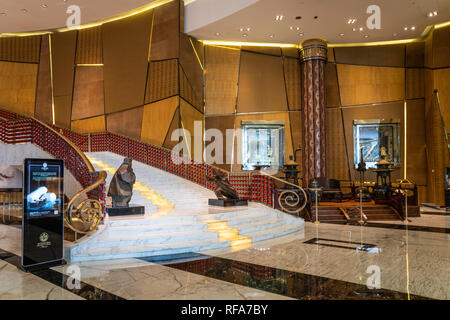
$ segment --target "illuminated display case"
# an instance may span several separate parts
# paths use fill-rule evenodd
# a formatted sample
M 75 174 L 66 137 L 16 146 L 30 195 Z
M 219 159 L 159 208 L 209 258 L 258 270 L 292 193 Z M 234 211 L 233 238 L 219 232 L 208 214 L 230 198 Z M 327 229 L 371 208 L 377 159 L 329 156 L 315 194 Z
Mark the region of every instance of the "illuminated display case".
M 280 167 L 284 164 L 285 158 L 285 141 L 285 132 L 284 134 L 285 126 L 284 122 L 270 121 L 242 121 L 242 146 L 243 170 L 255 170 L 255 166 L 269 167 L 276 166 Z
M 364 162 L 366 163 L 368 169 L 377 169 L 376 164 L 380 159 L 382 155 L 386 155 L 386 161 L 390 162 L 395 167 L 400 166 L 400 120 L 394 119 L 378 119 L 374 120 L 354 120 L 353 129 L 354 127 L 354 164 L 356 169 L 360 161 L 361 154 L 360 150 L 363 149 Z

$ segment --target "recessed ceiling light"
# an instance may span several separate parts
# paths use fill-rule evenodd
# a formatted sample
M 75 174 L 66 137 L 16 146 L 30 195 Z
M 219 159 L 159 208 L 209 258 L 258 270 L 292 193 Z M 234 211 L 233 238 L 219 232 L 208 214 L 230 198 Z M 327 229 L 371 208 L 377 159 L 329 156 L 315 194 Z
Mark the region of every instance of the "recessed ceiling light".
M 348 22 L 346 23 L 350 24 L 354 24 L 356 21 L 356 19 L 352 18 L 348 19 Z
M 277 21 L 282 21 L 284 17 L 283 15 L 277 15 L 275 19 Z
M 435 16 L 439 13 L 436 11 L 434 11 L 433 14 Z
M 300 27 L 296 27 L 296 30 L 299 31 L 300 29 Z
M 433 17 L 434 16 L 433 12 L 429 12 L 428 15 L 428 17 Z
M 351 29 L 354 31 L 356 31 L 356 28 Z
M 220 33 L 218 32 L 216 32 L 216 36 L 220 36 Z
M 364 38 L 368 38 L 370 36 L 366 34 L 365 33 Z
M 8 14 L 5 12 L 1 12 L 0 14 L 1 16 L 5 16 Z
M 362 31 L 363 31 L 363 27 L 360 27 L 359 30 Z
M 244 28 L 240 28 L 240 32 L 243 32 L 244 30 Z
M 342 37 L 344 36 L 344 33 L 342 33 L 338 34 Z
M 47 8 L 49 6 L 46 4 L 41 4 L 42 9 L 43 8 Z
M 249 27 L 248 26 L 246 30 L 248 31 L 251 31 L 251 28 Z
M 299 20 L 303 17 L 299 16 L 298 16 L 294 19 Z
M 268 36 L 271 38 L 273 38 L 275 36 L 272 34 Z
M 302 37 L 305 35 L 302 33 L 300 33 L 299 36 Z
M 410 28 L 412 29 L 410 30 L 415 30 L 415 26 L 414 26 Z
M 245 37 L 249 36 L 245 33 L 241 36 Z
M 395 37 L 399 34 L 396 33 L 394 33 L 393 36 Z
M 290 30 L 294 30 L 294 27 L 292 26 L 290 26 Z
M 24 8 L 25 9 L 21 9 L 22 12 L 24 13 L 28 12 L 28 10 Z

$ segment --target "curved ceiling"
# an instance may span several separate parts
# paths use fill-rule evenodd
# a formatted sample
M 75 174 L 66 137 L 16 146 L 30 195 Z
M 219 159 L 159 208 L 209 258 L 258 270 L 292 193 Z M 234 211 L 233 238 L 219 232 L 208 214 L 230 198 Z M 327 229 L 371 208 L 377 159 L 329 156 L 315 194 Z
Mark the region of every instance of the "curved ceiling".
M 299 43 L 306 39 L 317 38 L 322 38 L 332 43 L 356 43 L 410 39 L 420 38 L 427 26 L 450 21 L 450 0 L 444 0 L 277 0 L 259 0 L 249 6 L 211 23 L 207 21 L 207 17 L 213 15 L 218 11 L 223 10 L 220 5 L 224 0 L 198 0 L 186 6 L 186 20 L 189 21 L 190 16 L 202 17 L 207 22 L 198 28 L 188 28 L 190 23 L 186 22 L 186 32 L 198 39 L 204 40 L 285 43 Z M 369 16 L 366 12 L 369 5 L 378 5 L 381 10 L 381 29 L 369 30 L 366 23 Z M 357 19 L 352 25 L 348 23 L 350 19 Z M 276 21 L 276 16 L 284 16 L 281 20 Z M 428 16 L 429 13 L 435 11 L 437 15 Z M 197 20 L 196 25 L 202 24 Z M 209 5 L 202 6 L 202 2 Z

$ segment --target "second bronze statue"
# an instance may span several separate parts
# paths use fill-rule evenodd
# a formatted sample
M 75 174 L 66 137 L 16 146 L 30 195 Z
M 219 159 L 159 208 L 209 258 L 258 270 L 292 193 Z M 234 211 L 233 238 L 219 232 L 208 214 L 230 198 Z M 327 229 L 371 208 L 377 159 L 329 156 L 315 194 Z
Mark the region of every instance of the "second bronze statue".
M 126 157 L 123 162 L 114 175 L 111 181 L 108 192 L 108 196 L 112 198 L 112 204 L 113 208 L 124 207 L 128 207 L 132 197 L 133 191 L 133 186 L 136 180 L 135 174 L 132 168 L 132 159 Z
M 208 181 L 215 183 L 216 187 L 215 192 L 216 195 L 219 200 L 240 200 L 239 195 L 238 193 L 231 184 L 228 179 L 226 175 L 218 170 L 214 169 L 213 170 L 214 176 L 213 178 L 209 177 L 206 177 Z

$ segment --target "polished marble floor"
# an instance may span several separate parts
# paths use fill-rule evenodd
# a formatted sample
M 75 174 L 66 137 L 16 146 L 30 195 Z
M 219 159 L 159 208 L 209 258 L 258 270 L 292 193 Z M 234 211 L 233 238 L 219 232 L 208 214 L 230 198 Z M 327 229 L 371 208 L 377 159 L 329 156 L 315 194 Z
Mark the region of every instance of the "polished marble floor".
M 0 225 L 0 249 L 10 254 L 0 254 L 0 299 L 128 299 L 213 300 L 347 299 L 450 299 L 450 269 L 449 216 L 424 215 L 420 218 L 411 218 L 409 224 L 400 224 L 400 228 L 306 223 L 305 230 L 275 239 L 256 243 L 247 248 L 214 250 L 186 256 L 168 257 L 161 262 L 150 259 L 129 259 L 78 263 L 31 274 L 25 273 L 16 268 L 20 253 L 21 229 L 17 226 Z M 81 288 L 72 288 L 68 285 L 73 268 L 79 268 Z M 410 230 L 412 226 L 434 227 L 440 232 Z M 384 222 L 394 227 L 396 223 Z

